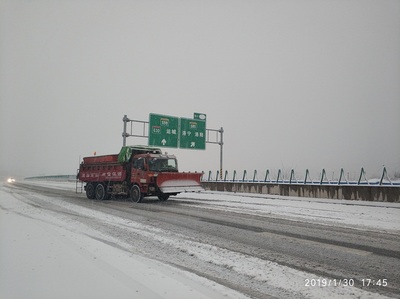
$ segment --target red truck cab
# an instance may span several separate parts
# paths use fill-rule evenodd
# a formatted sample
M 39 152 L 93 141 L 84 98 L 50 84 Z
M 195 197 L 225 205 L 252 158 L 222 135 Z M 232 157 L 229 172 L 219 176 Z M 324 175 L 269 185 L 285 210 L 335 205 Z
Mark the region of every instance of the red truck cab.
M 175 194 L 164 194 L 160 189 L 157 183 L 157 179 L 160 172 L 169 172 L 178 173 L 177 161 L 175 156 L 156 154 L 141 154 L 135 156 L 132 161 L 130 180 L 132 184 L 131 191 L 131 197 L 134 196 L 132 200 L 137 202 L 140 196 L 142 197 L 152 195 L 157 195 L 161 201 L 168 199 L 169 195 L 177 195 Z

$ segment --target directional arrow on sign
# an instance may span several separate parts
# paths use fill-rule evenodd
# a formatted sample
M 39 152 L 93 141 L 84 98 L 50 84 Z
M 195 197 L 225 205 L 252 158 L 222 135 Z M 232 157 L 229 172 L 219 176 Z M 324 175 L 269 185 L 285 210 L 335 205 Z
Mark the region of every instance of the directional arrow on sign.
M 151 113 L 149 116 L 149 130 L 148 137 L 149 135 L 148 146 L 162 146 L 174 148 L 178 148 L 179 128 L 179 118 L 177 117 L 163 115 L 153 114 Z

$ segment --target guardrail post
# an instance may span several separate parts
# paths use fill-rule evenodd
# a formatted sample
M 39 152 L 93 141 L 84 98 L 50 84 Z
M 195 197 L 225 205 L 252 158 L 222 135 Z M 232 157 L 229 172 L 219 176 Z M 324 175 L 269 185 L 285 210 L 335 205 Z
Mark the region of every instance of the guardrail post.
M 212 179 L 212 172 L 210 169 L 208 177 L 208 181 L 211 181 Z
M 267 169 L 266 172 L 264 180 L 265 183 L 267 180 L 267 178 L 269 178 L 269 182 L 271 182 L 271 179 L 269 177 L 269 169 Z
M 383 180 L 385 176 L 385 174 L 387 178 L 391 185 L 393 185 L 387 173 L 386 167 L 384 166 L 381 178 L 379 184 L 380 185 L 382 185 L 383 181 Z
M 347 185 L 348 183 L 348 182 L 345 176 L 344 170 L 345 169 L 341 168 L 340 175 L 338 183 L 339 186 L 341 183 L 342 178 L 344 177 L 344 178 L 346 182 Z
M 228 171 L 226 170 L 225 169 L 224 181 L 226 181 L 228 175 Z
M 311 176 L 309 175 L 309 171 L 307 168 L 306 171 L 304 180 L 304 184 L 307 184 L 307 177 Z M 310 177 L 311 182 L 312 184 L 312 181 Z
M 257 170 L 254 170 L 253 181 L 254 183 L 257 175 Z M 257 180 L 258 180 L 258 179 L 257 178 Z
M 294 177 L 294 169 L 291 169 L 290 180 L 289 179 L 289 184 L 292 184 L 292 180 Z
M 216 175 L 216 181 L 218 181 L 219 175 L 219 170 L 217 170 Z
M 325 175 L 326 178 L 326 173 L 325 169 L 322 169 L 321 180 L 320 181 L 320 185 L 324 184 L 323 183 L 323 179 Z M 327 178 L 327 180 L 329 184 L 329 180 Z
M 363 167 L 362 166 L 359 178 L 357 185 L 360 185 L 361 180 L 363 175 L 364 175 L 364 179 L 365 179 L 368 185 L 369 185 L 368 179 L 366 178 L 366 174 Z
M 279 169 L 278 172 L 276 183 L 279 183 L 279 181 L 281 174 L 281 169 Z
M 247 177 L 247 170 L 244 170 L 243 175 L 242 182 L 244 182 L 246 177 Z

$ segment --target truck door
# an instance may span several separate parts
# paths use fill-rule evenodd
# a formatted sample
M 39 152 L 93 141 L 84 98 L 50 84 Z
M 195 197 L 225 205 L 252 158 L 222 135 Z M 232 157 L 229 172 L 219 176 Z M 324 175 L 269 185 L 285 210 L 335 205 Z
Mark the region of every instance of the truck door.
M 134 158 L 133 161 L 131 176 L 131 182 L 139 185 L 141 189 L 142 189 L 142 185 L 147 183 L 146 169 L 146 165 L 145 158 L 141 157 L 139 158 Z M 143 192 L 145 190 L 140 190 Z

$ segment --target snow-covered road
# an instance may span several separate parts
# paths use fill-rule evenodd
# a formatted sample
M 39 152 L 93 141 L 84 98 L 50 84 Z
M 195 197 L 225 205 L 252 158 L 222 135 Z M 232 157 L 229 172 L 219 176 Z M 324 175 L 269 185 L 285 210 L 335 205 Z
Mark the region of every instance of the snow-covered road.
M 30 182 L 33 186 L 44 186 L 53 188 L 53 196 L 45 190 L 31 190 L 23 186 L 4 184 L 0 190 L 0 298 L 205 298 L 243 298 L 247 296 L 263 298 L 273 297 L 284 298 L 381 298 L 394 293 L 383 290 L 379 295 L 380 287 L 361 286 L 361 276 L 347 277 L 347 282 L 338 277 L 320 275 L 300 270 L 302 259 L 296 260 L 297 266 L 293 268 L 287 256 L 281 258 L 278 252 L 274 259 L 268 260 L 263 252 L 257 252 L 257 240 L 251 240 L 255 245 L 236 243 L 236 236 L 226 237 L 237 232 L 248 231 L 249 237 L 254 229 L 260 244 L 274 240 L 277 244 L 290 235 L 278 236 L 267 229 L 274 223 L 263 224 L 265 219 L 289 220 L 310 226 L 314 224 L 335 227 L 339 229 L 354 228 L 369 237 L 369 233 L 391 235 L 385 242 L 392 247 L 392 237 L 400 237 L 400 210 L 398 204 L 356 202 L 259 196 L 250 196 L 242 194 L 210 193 L 182 194 L 163 204 L 156 203 L 136 205 L 126 202 L 95 202 L 76 195 L 74 183 Z M 371 255 L 375 245 L 367 244 L 357 248 L 349 248 L 332 244 L 324 244 L 326 250 L 332 251 L 331 256 L 342 254 L 349 256 L 349 262 Z M 246 217 L 253 221 L 231 230 L 223 213 L 228 213 L 229 218 L 238 215 L 235 223 Z M 304 241 L 301 246 L 316 247 L 316 237 Z M 391 286 L 395 284 L 394 277 L 379 277 Z M 208 219 L 204 214 L 220 213 Z M 316 269 L 310 260 L 307 267 Z M 385 255 L 398 254 L 389 250 Z M 186 210 L 189 214 L 182 216 L 181 212 Z M 204 233 L 210 229 L 214 230 L 212 234 Z M 399 258 L 390 257 L 398 264 Z M 276 262 L 282 259 L 288 264 Z
M 31 202 L 24 202 L 20 200 L 21 196 L 6 188 L 2 187 L 0 191 L 0 298 L 14 299 L 19 298 L 162 298 L 245 298 L 247 297 L 201 277 L 127 251 L 122 246 L 118 246 L 108 236 L 104 237 L 91 227 L 83 227 L 69 219 L 42 209 Z M 95 215 L 106 219 L 108 215 Z

